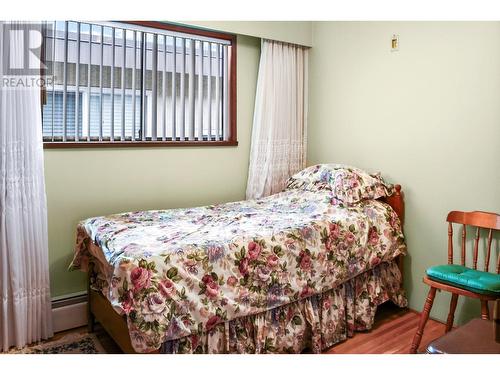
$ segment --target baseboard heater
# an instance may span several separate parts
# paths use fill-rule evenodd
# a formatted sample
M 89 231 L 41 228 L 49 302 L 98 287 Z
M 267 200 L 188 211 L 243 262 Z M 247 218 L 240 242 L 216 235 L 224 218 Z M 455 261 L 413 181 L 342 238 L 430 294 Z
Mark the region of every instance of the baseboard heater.
M 82 292 L 69 296 L 65 296 L 53 299 L 52 302 L 52 308 L 53 328 L 54 332 L 59 332 L 87 325 L 87 292 Z

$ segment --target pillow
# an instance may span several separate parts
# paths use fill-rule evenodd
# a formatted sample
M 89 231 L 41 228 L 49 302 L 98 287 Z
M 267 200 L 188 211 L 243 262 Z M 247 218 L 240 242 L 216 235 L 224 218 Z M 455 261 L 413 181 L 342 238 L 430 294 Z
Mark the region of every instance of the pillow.
M 337 164 L 317 164 L 309 167 L 297 173 L 288 179 L 286 186 L 286 190 L 295 189 L 314 191 L 326 190 L 332 192 L 334 197 L 347 204 L 353 204 L 365 199 L 376 199 L 392 195 L 394 191 L 393 185 L 385 183 L 379 173 L 375 174 L 370 174 L 360 169 L 349 166 Z

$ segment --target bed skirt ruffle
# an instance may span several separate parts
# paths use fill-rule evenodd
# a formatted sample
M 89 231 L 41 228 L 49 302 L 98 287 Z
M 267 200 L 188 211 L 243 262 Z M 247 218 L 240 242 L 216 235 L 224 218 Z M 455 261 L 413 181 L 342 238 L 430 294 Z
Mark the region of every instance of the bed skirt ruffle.
M 401 285 L 401 274 L 395 262 L 383 263 L 329 291 L 311 296 L 287 305 L 278 307 L 256 315 L 243 317 L 215 325 L 210 331 L 195 334 L 175 340 L 165 342 L 160 349 L 162 353 L 298 353 L 308 349 L 315 353 L 319 353 L 353 335 L 355 331 L 369 330 L 373 326 L 376 310 L 379 305 L 389 300 L 401 307 L 407 307 L 407 299 Z

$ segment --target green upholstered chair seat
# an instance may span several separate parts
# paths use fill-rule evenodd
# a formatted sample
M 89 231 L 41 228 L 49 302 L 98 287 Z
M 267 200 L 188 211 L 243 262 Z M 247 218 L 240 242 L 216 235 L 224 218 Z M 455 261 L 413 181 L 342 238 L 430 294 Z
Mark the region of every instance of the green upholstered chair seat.
M 500 275 L 476 270 L 460 265 L 449 264 L 447 265 L 441 265 L 430 267 L 426 272 L 431 279 L 455 286 L 464 289 L 477 293 L 484 294 L 500 294 Z

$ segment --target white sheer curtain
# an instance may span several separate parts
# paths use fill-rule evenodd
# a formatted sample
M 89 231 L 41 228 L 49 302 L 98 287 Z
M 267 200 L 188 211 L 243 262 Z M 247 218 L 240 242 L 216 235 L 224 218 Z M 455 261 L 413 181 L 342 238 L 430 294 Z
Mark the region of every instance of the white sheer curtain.
M 261 53 L 256 94 L 251 146 L 249 172 L 246 195 L 250 199 L 262 197 L 281 191 L 288 177 L 305 167 L 307 120 L 307 95 L 308 49 L 304 47 L 270 40 L 263 39 L 261 45 Z
M 26 344 L 52 336 L 52 325 L 48 267 L 48 249 L 46 199 L 44 181 L 40 87 L 12 88 L 3 84 L 0 88 L 0 298 L 0 346 L 4 352 L 11 346 L 21 347 Z M 37 36 L 36 31 L 26 35 L 33 26 L 14 22 L 0 22 L 0 58 L 7 55 L 8 59 L 0 59 L 0 76 L 5 83 L 7 66 L 24 66 L 25 45 L 23 39 L 23 34 L 33 38 Z M 16 28 L 21 31 L 15 33 L 9 33 L 10 28 Z M 17 80 L 26 78 L 22 76 L 15 76 Z M 29 43 L 33 45 L 31 38 Z

